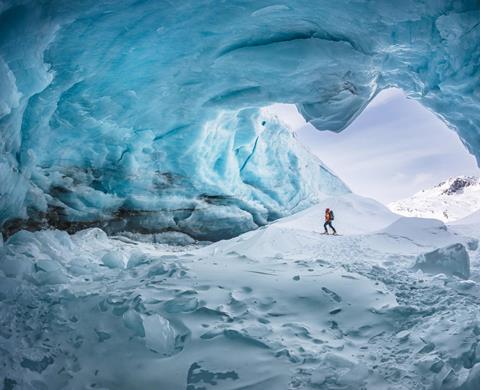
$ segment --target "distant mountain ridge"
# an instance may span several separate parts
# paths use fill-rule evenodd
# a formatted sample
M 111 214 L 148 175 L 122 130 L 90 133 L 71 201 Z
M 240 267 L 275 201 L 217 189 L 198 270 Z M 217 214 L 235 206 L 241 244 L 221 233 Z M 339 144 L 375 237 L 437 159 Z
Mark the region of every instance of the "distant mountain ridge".
M 417 193 L 412 196 L 389 204 L 388 207 L 394 212 L 401 215 L 414 217 L 433 218 L 441 220 L 445 222 L 452 222 L 464 218 L 480 209 L 480 178 L 473 176 L 459 176 L 457 177 L 452 177 L 432 188 L 423 190 Z
M 444 182 L 440 183 L 437 187 L 442 187 L 449 186 L 442 193 L 442 195 L 454 195 L 459 193 L 463 193 L 463 191 L 466 187 L 475 186 L 480 186 L 480 178 L 472 176 L 459 176 L 461 177 L 451 178 Z

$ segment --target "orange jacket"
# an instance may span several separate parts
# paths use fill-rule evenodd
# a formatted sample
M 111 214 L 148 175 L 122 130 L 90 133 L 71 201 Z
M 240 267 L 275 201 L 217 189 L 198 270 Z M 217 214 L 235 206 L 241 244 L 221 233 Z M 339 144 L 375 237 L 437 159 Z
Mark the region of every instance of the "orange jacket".
M 326 211 L 325 214 L 325 221 L 328 222 L 331 220 L 330 211 Z

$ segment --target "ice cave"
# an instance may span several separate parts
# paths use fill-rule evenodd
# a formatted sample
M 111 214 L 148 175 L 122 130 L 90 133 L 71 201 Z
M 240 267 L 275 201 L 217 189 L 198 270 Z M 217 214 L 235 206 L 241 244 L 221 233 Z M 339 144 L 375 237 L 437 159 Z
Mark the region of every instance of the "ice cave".
M 263 108 L 276 103 L 292 104 L 317 131 L 343 132 L 382 90 L 396 87 L 431 111 L 459 136 L 466 149 L 480 162 L 480 3 L 476 0 L 183 0 L 3 0 L 0 5 L 0 384 L 5 389 L 43 389 L 280 390 L 286 389 L 391 390 L 480 390 L 480 212 L 451 223 L 434 218 L 400 216 L 376 201 L 356 195 L 334 171 L 300 144 L 287 124 Z M 322 237 L 325 204 L 335 209 L 340 237 Z

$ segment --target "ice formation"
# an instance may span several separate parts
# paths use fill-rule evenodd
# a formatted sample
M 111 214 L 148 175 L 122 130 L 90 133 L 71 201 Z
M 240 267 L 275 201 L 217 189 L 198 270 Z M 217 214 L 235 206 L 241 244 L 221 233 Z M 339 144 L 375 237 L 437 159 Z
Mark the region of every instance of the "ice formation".
M 480 158 L 479 115 L 479 9 L 477 0 L 377 2 L 355 1 L 234 1 L 220 2 L 209 0 L 170 2 L 124 0 L 68 2 L 57 1 L 9 0 L 0 3 L 0 221 L 6 230 L 13 231 L 27 218 L 32 226 L 44 223 L 73 230 L 101 222 L 112 231 L 125 229 L 147 232 L 177 230 L 202 239 L 229 237 L 312 204 L 325 196 L 349 191 L 321 163 L 304 154 L 301 158 L 292 136 L 278 122 L 260 116 L 258 108 L 276 102 L 296 104 L 302 115 L 319 129 L 339 131 L 345 128 L 381 89 L 397 86 L 443 118 L 459 135 L 470 151 Z
M 476 390 L 480 381 L 480 265 L 478 213 L 452 226 L 437 220 L 401 217 L 374 201 L 353 195 L 337 176 L 296 142 L 294 133 L 261 108 L 274 103 L 294 103 L 302 115 L 320 130 L 342 131 L 383 88 L 398 87 L 443 118 L 457 132 L 468 149 L 480 159 L 479 73 L 480 9 L 476 0 L 377 2 L 343 0 L 233 1 L 194 0 L 178 1 L 129 0 L 111 1 L 8 0 L 0 2 L 0 221 L 5 237 L 0 234 L 0 384 L 6 389 L 167 389 L 171 390 L 288 389 L 441 389 Z M 324 207 L 333 207 L 340 236 L 321 236 Z M 248 232 L 237 237 L 202 246 L 193 239 L 217 240 Z M 20 231 L 47 225 L 60 230 Z
M 419 255 L 416 260 L 415 267 L 416 268 L 428 273 L 438 274 L 443 273 L 451 275 L 456 275 L 467 280 L 470 275 L 470 261 L 468 253 L 464 245 L 457 243 L 446 247 L 437 249 L 433 251 Z

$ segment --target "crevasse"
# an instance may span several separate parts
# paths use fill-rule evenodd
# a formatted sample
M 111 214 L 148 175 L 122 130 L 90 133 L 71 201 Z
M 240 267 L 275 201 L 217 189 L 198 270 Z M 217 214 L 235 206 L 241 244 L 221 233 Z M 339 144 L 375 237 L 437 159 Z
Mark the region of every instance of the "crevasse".
M 480 94 L 480 9 L 477 1 L 405 1 L 401 2 L 329 1 L 185 1 L 181 2 L 133 1 L 86 1 L 78 2 L 44 1 L 5 1 L 0 6 L 0 219 L 5 233 L 26 225 L 33 227 L 48 224 L 70 230 L 98 224 L 108 230 L 134 230 L 143 232 L 177 230 L 205 240 L 232 236 L 308 206 L 325 196 L 348 192 L 348 188 L 323 165 L 297 144 L 293 135 L 281 123 L 260 113 L 259 108 L 275 102 L 296 104 L 301 114 L 320 130 L 342 131 L 381 89 L 393 86 L 404 89 L 410 98 L 417 99 L 455 129 L 470 152 L 480 158 Z

